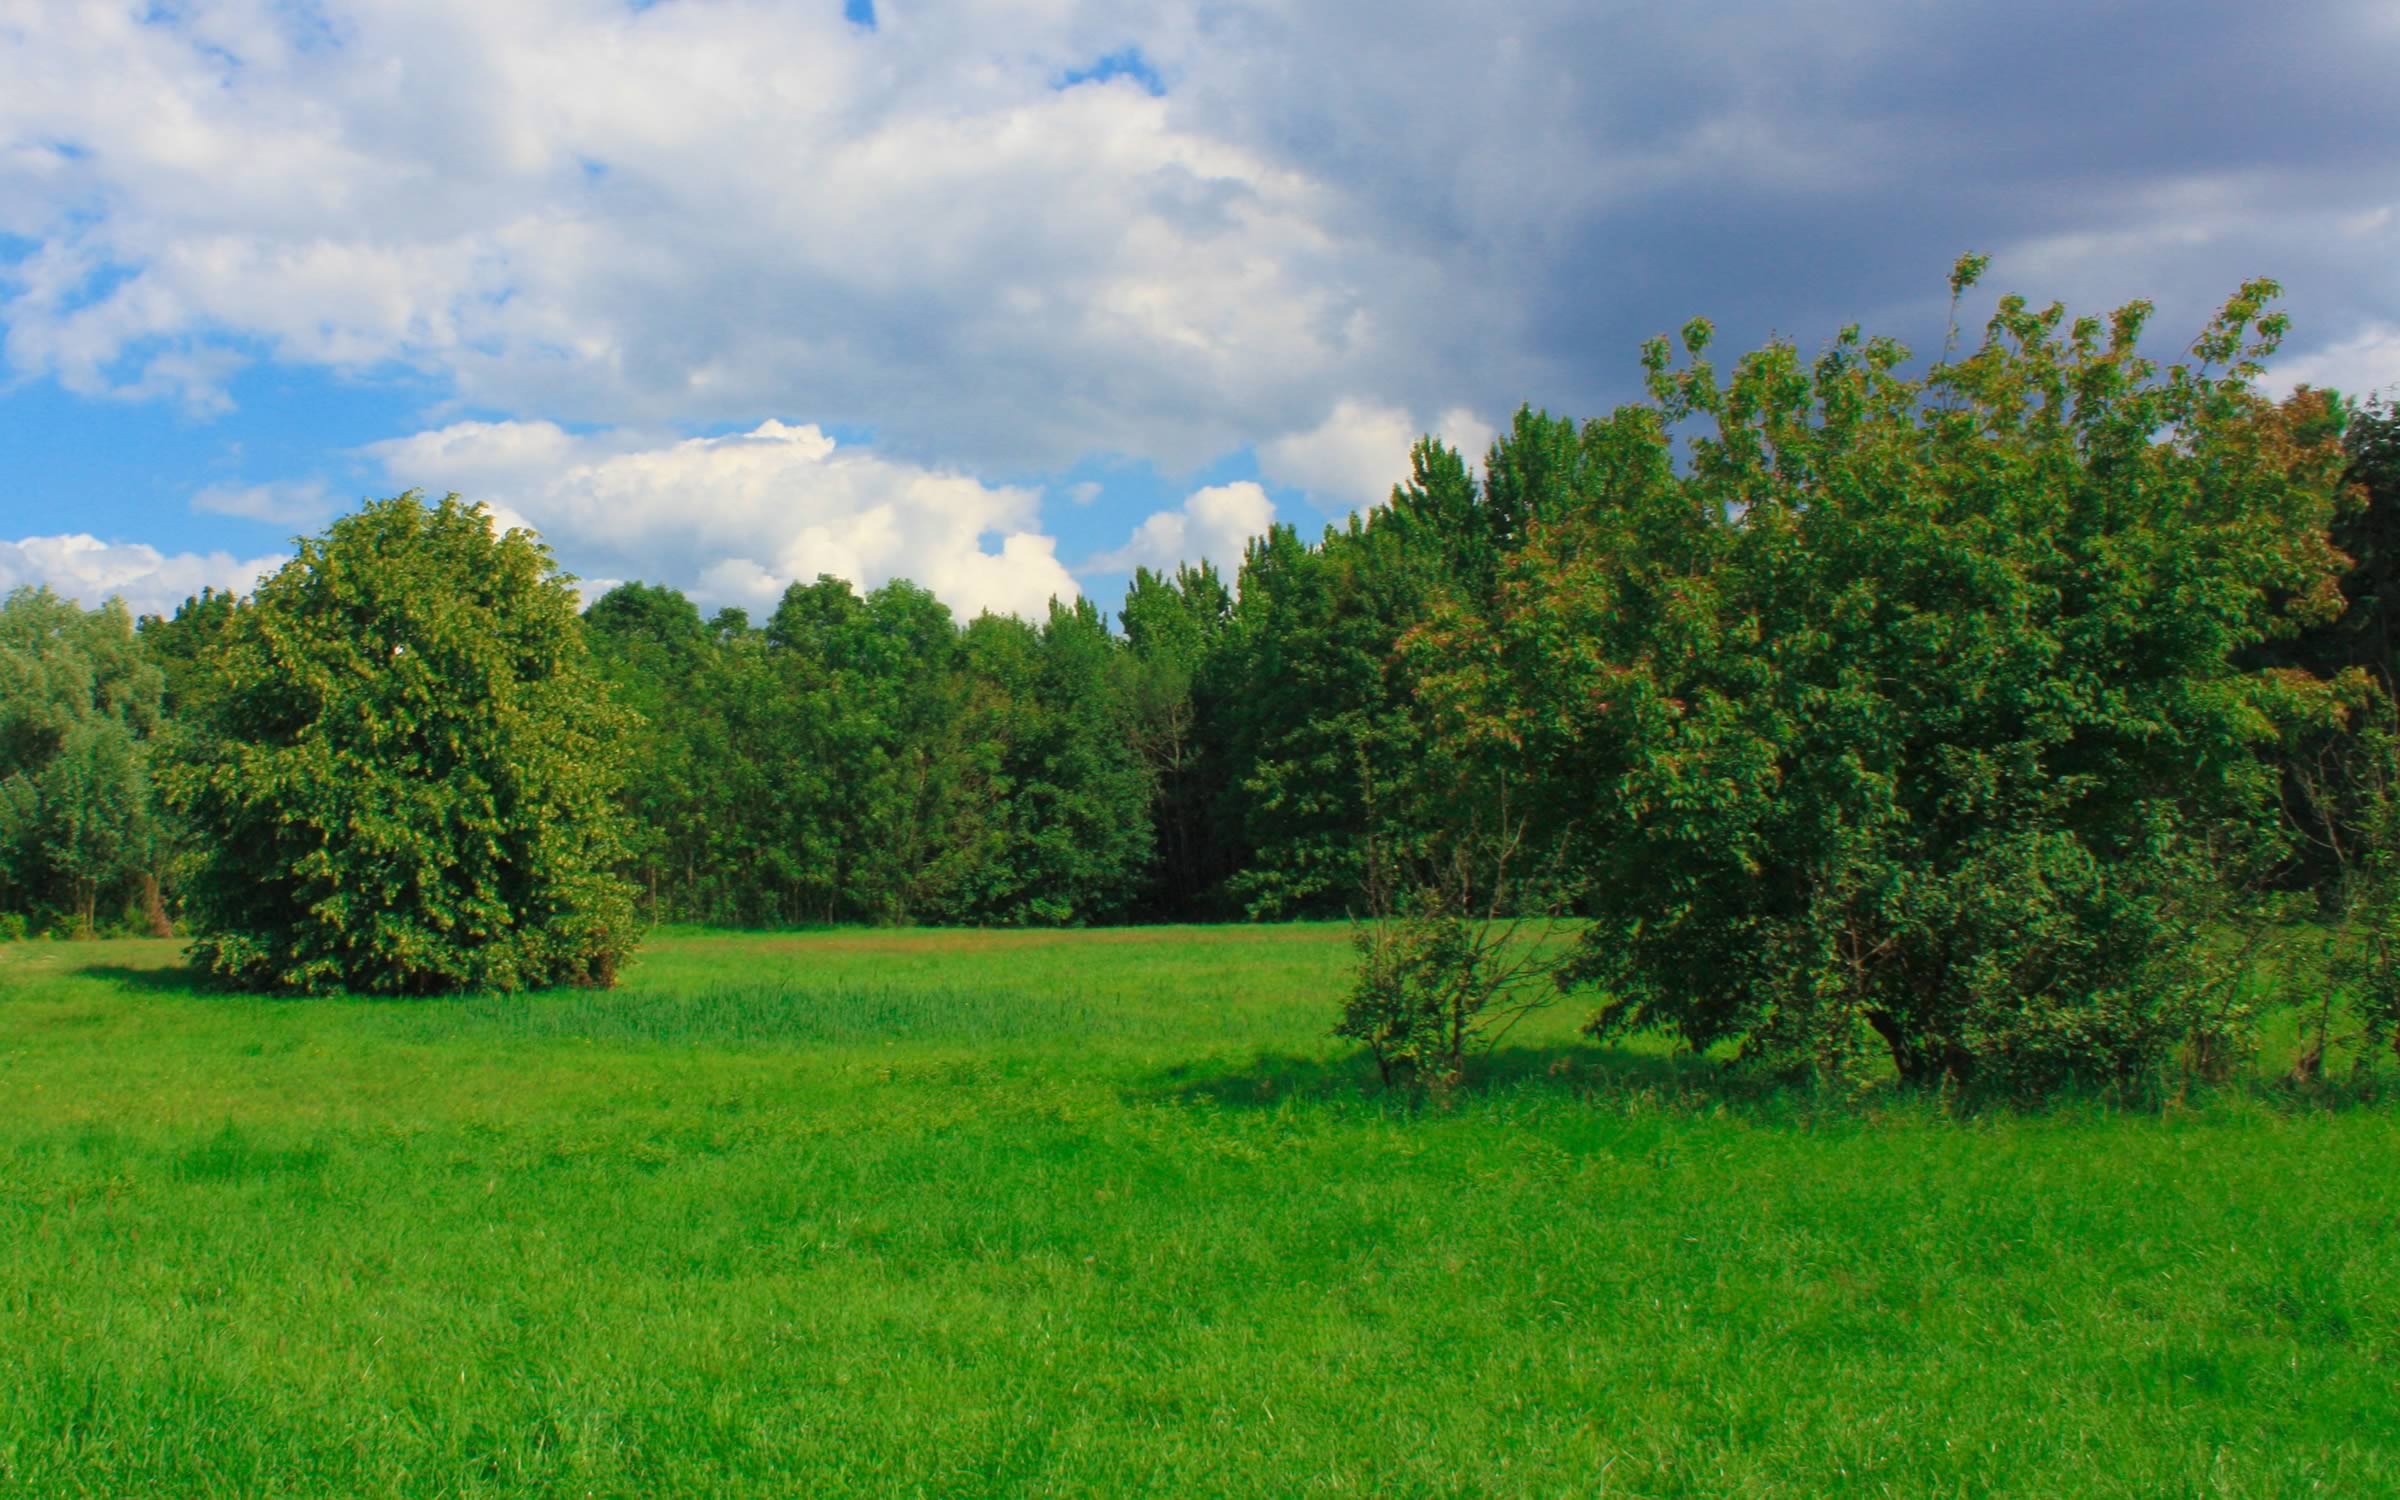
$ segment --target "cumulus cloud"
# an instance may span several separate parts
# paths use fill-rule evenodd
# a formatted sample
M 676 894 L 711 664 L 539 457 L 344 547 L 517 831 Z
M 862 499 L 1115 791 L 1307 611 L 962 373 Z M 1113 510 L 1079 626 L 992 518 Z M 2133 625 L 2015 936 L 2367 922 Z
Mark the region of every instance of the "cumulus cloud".
M 92 609 L 111 597 L 121 597 L 135 614 L 171 614 L 183 601 L 207 586 L 245 592 L 289 559 L 282 554 L 240 560 L 224 552 L 165 554 L 146 544 L 110 542 L 88 534 L 61 534 L 0 541 L 0 591 L 41 584 Z
M 770 420 L 747 432 L 677 441 L 617 430 L 578 435 L 547 421 L 463 422 L 370 446 L 366 451 L 399 486 L 458 493 L 489 505 L 500 525 L 530 525 L 579 573 L 672 583 L 713 602 L 770 607 L 788 584 L 828 572 L 867 589 L 901 576 L 928 587 L 963 616 L 988 610 L 1038 617 L 1051 597 L 1074 597 L 1076 582 L 1055 557 L 1055 540 L 1038 529 L 1038 492 L 887 459 L 863 447 L 844 447 L 817 427 Z
M 2351 337 L 2310 354 L 2276 363 L 2269 368 L 2268 387 L 2279 396 L 2303 384 L 2323 389 L 2328 387 L 2349 396 L 2364 397 L 2380 393 L 2400 399 L 2400 325 L 2376 324 Z
M 1431 433 L 1462 453 L 1471 468 L 1479 465 L 1495 434 L 1492 427 L 1461 407 L 1447 412 L 1431 424 L 1420 424 L 1402 409 L 1346 398 L 1315 428 L 1282 436 L 1258 447 L 1260 469 L 1270 480 L 1305 490 L 1322 504 L 1364 510 L 1387 501 L 1394 486 L 1411 477 L 1409 455 L 1418 438 Z
M 1159 47 L 1196 28 L 1167 7 L 1113 21 L 1068 7 L 988 6 L 855 28 L 830 4 L 626 5 L 588 0 L 280 5 L 224 0 L 172 8 L 19 6 L 0 44 L 0 229 L 38 243 L 6 276 L 7 363 L 89 394 L 161 395 L 222 406 L 231 363 L 255 355 L 357 371 L 398 364 L 440 375 L 471 405 L 603 425 L 720 423 L 796 409 L 971 462 L 1053 466 L 1097 448 L 1192 463 L 1239 444 L 1260 421 L 1381 341 L 1359 279 L 1396 256 L 1339 218 L 1323 179 L 1228 139 L 1131 78 L 1058 86 L 1137 29 Z
M 211 485 L 194 494 L 191 504 L 194 510 L 311 529 L 329 518 L 339 507 L 321 480 L 303 480 L 250 485 Z
M 1093 572 L 1120 573 L 1144 566 L 1168 572 L 1181 563 L 1211 562 L 1229 580 L 1237 576 L 1248 540 L 1266 532 L 1275 518 L 1275 506 L 1256 482 L 1243 481 L 1196 490 L 1179 509 L 1155 512 L 1137 525 L 1125 546 L 1092 559 L 1086 566 Z

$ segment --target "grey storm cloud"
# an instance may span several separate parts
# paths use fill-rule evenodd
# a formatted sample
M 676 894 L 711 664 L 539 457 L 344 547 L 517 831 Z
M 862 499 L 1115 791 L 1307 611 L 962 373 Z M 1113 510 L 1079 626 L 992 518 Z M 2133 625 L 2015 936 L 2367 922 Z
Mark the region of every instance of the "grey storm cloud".
M 2191 331 L 2248 275 L 2284 280 L 2303 350 L 2400 317 L 2400 154 L 2400 10 L 2378 4 L 2039 3 L 1642 6 L 1306 6 L 1238 30 L 1238 51 L 1275 63 L 1193 69 L 1210 120 L 1347 189 L 1357 215 L 1479 293 L 1425 311 L 1428 364 L 1445 375 L 1472 370 L 1473 391 L 1422 378 L 1414 401 L 1555 399 L 1587 410 L 1630 393 L 1639 341 L 1701 313 L 1744 342 L 1778 331 L 1810 341 L 1856 319 L 1920 342 L 1942 336 L 1949 263 L 1970 249 L 1999 255 L 1986 292 L 2011 289 L 2097 309 L 2137 295 L 2160 302 L 2159 338 Z

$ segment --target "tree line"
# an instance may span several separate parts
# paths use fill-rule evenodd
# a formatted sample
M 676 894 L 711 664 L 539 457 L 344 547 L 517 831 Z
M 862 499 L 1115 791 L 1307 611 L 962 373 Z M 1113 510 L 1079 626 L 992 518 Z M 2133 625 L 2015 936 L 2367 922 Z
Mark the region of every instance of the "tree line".
M 640 922 L 1070 924 L 1366 916 L 1360 983 L 1340 1023 L 1397 1074 L 1446 1078 L 1498 1016 L 1586 985 L 1599 1033 L 1655 1028 L 1782 1066 L 1836 1074 L 1878 1057 L 1919 1080 L 2126 1078 L 2174 1056 L 2208 1068 L 2253 1035 L 2255 944 L 2309 916 L 2326 938 L 2321 1043 L 2341 1024 L 2388 1042 L 2400 967 L 2400 817 L 2391 806 L 2395 482 L 2400 426 L 2390 405 L 2256 389 L 2284 323 L 2264 282 L 2246 285 L 2178 363 L 2143 355 L 2144 303 L 2100 320 L 2003 298 L 1978 339 L 1913 375 L 1901 346 L 1847 329 L 1812 360 L 1781 341 L 1717 368 L 1704 321 L 1644 351 L 1648 399 L 1584 424 L 1524 409 L 1479 462 L 1427 439 L 1388 503 L 1308 540 L 1286 525 L 1252 541 L 1234 580 L 1206 566 L 1137 572 L 1112 621 L 1088 599 L 962 621 L 915 584 L 795 583 L 763 622 L 636 581 L 582 609 L 533 537 L 494 537 L 479 509 L 404 496 L 344 517 L 248 599 L 205 592 L 165 619 L 20 590 L 0 606 L 0 907 L 18 927 L 184 920 L 219 973 L 280 987 L 446 988 L 605 981 Z M 1565 923 L 1534 963 L 1511 934 L 1529 916 Z

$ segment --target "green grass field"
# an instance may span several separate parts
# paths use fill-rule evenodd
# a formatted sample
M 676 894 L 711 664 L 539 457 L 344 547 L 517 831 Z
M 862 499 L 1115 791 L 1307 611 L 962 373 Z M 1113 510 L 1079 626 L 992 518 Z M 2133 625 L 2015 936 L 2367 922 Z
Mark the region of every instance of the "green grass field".
M 1461 1097 L 1432 1106 L 1371 1087 L 1371 1069 L 1325 1035 L 1350 957 L 1339 927 L 659 937 L 616 993 L 427 1002 L 279 1001 L 197 995 L 165 942 L 0 947 L 0 1493 L 121 1495 L 2400 1496 L 2400 1112 L 2388 1104 L 2309 1105 L 2250 1088 L 2163 1110 L 1945 1116 L 1932 1101 L 1831 1104 L 1734 1088 L 1703 1063 L 1576 1042 L 1570 1012 L 1523 1030 Z

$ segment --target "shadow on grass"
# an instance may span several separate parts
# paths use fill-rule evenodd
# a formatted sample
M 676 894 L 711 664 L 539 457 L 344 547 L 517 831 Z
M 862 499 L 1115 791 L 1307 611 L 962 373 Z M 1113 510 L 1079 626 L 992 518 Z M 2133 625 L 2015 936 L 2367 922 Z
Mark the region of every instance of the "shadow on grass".
M 108 982 L 132 990 L 153 993 L 178 993 L 188 995 L 213 993 L 209 979 L 197 968 L 184 964 L 143 967 L 104 963 L 84 965 L 72 971 L 75 975 Z
M 149 967 L 95 962 L 69 971 L 78 976 L 109 982 L 130 991 L 223 1001 L 256 1001 L 279 1006 L 367 1006 L 411 997 L 365 995 L 340 991 L 318 994 L 272 992 L 231 986 L 191 964 L 177 964 Z M 452 1001 L 474 997 L 444 996 L 431 999 Z
M 1436 1103 L 1455 1106 L 1492 1099 L 1542 1097 L 1602 1105 L 1615 1102 L 1697 1112 L 1732 1110 L 1789 1114 L 1798 1100 L 1822 1101 L 1820 1092 L 1692 1054 L 1564 1041 L 1505 1045 L 1472 1057 L 1462 1084 L 1439 1092 L 1406 1081 L 1387 1085 L 1363 1052 L 1332 1055 L 1262 1054 L 1249 1065 L 1230 1069 L 1220 1060 L 1170 1067 L 1129 1092 L 1135 1097 L 1177 1100 L 1231 1110 L 1271 1109 L 1288 1100 L 1339 1101 L 1414 1110 Z
M 1387 1085 L 1364 1053 L 1325 1055 L 1262 1053 L 1248 1066 L 1230 1066 L 1222 1059 L 1168 1068 L 1127 1092 L 1129 1098 L 1198 1104 L 1230 1111 L 1266 1111 L 1292 1101 L 1321 1102 L 1408 1114 L 1550 1102 L 1621 1112 L 1735 1116 L 1755 1124 L 1823 1124 L 2097 1115 L 2163 1115 L 2225 1107 L 2294 1116 L 2389 1108 L 2400 1095 L 2388 1073 L 2296 1084 L 2267 1072 L 2207 1083 L 2174 1074 L 2136 1085 L 2068 1087 L 2033 1099 L 1990 1091 L 1911 1087 L 1891 1078 L 1854 1091 L 1834 1088 L 1685 1051 L 1562 1041 L 1499 1047 L 1471 1058 L 1464 1082 L 1443 1092 L 1405 1082 Z

